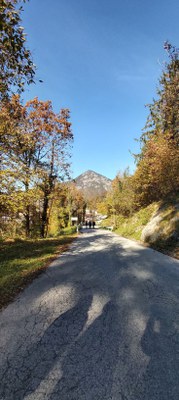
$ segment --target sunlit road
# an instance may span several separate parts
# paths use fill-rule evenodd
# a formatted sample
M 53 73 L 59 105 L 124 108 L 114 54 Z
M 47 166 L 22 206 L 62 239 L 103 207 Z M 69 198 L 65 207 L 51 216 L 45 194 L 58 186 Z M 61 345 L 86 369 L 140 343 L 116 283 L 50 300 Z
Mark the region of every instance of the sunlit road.
M 95 230 L 85 230 L 72 245 L 69 251 L 63 254 L 10 305 L 0 315 L 0 344 L 1 348 L 0 371 L 0 400 L 68 400 L 175 400 L 179 400 L 179 262 L 150 249 L 145 248 L 134 242 L 120 237 L 110 232 Z

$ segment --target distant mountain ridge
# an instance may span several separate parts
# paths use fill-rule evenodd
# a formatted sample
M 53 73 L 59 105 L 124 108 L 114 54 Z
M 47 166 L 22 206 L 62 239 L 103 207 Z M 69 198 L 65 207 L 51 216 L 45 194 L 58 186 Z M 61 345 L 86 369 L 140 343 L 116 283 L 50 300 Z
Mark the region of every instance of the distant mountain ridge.
M 86 199 L 90 199 L 103 196 L 111 187 L 111 179 L 108 178 L 94 171 L 90 170 L 89 170 L 79 175 L 76 179 L 75 177 L 75 181 L 77 188 L 81 190 L 83 194 Z

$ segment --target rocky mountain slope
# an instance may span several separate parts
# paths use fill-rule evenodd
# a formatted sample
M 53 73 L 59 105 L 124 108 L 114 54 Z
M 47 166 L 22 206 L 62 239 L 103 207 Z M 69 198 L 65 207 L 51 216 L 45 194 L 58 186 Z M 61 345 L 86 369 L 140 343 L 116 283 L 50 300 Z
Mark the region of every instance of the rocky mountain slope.
M 111 180 L 108 178 L 102 175 L 91 170 L 89 170 L 79 175 L 75 180 L 75 182 L 79 190 L 80 189 L 81 190 L 83 194 L 86 199 L 91 199 L 100 196 L 102 196 L 110 189 L 111 185 Z

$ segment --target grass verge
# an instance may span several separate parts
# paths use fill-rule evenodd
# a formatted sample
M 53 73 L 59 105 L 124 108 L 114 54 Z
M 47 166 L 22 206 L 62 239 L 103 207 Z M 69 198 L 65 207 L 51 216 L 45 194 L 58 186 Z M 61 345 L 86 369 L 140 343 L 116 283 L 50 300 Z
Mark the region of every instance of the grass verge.
M 179 235 L 179 208 L 178 206 L 179 200 L 178 196 L 172 199 L 169 199 L 165 202 L 152 203 L 152 204 L 146 207 L 141 209 L 137 212 L 131 216 L 125 217 L 121 215 L 115 216 L 115 220 L 116 226 L 114 232 L 124 237 L 138 241 L 144 246 L 153 248 L 161 252 L 177 259 L 179 259 L 179 243 L 178 239 Z M 153 231 L 150 232 L 150 236 L 155 235 L 155 240 L 147 240 L 143 241 L 141 236 L 144 229 L 152 218 L 156 212 L 161 219 L 153 225 Z M 113 225 L 114 220 L 114 216 L 105 219 L 102 223 L 102 227 L 107 227 Z
M 54 239 L 54 238 L 30 240 L 23 240 L 5 241 L 0 243 L 0 309 L 8 304 L 22 290 L 50 264 L 57 256 L 68 249 L 69 245 L 76 237 L 76 235 L 70 235 L 68 236 L 62 236 Z
M 117 228 L 115 231 L 122 236 L 137 240 L 140 240 L 142 232 L 142 231 L 149 221 L 152 216 L 152 214 L 156 211 L 157 207 L 157 203 L 153 203 L 147 207 L 140 210 L 130 217 L 125 217 L 121 216 L 117 217 Z

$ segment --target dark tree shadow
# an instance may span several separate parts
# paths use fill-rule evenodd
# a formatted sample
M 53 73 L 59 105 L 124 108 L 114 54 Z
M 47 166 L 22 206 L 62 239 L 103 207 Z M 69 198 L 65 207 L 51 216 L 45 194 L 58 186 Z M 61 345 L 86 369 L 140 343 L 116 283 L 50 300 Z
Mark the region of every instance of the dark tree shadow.
M 113 389 L 119 398 L 131 400 L 178 400 L 179 386 L 178 366 L 179 350 L 179 339 L 177 335 L 176 324 L 178 314 L 178 287 L 176 283 L 178 273 L 172 259 L 167 259 L 165 264 L 165 257 L 145 248 L 124 249 L 122 243 L 112 243 L 111 234 L 106 237 L 105 248 L 101 246 L 101 250 L 90 245 L 97 239 L 97 244 L 103 243 L 103 235 L 98 234 L 94 237 L 90 236 L 87 244 L 85 239 L 80 238 L 78 245 L 63 258 L 55 261 L 42 281 L 36 281 L 36 290 L 33 297 L 33 302 L 46 292 L 52 286 L 58 291 L 62 285 L 71 285 L 77 295 L 75 306 L 60 316 L 50 325 L 41 338 L 36 337 L 37 342 L 30 345 L 23 343 L 24 337 L 19 335 L 19 346 L 5 365 L 6 371 L 1 382 L 1 387 L 5 386 L 5 391 L 0 393 L 0 399 L 7 400 L 25 400 L 27 395 L 32 394 L 32 398 L 36 399 L 36 392 L 40 384 L 51 385 L 51 377 L 55 368 L 55 380 L 46 395 L 44 387 L 41 392 L 47 400 L 109 400 L 113 398 Z M 101 314 L 87 328 L 88 312 L 94 295 L 101 296 L 110 299 L 103 309 Z M 148 323 L 141 330 L 132 324 L 140 315 Z M 133 345 L 133 335 L 138 335 L 137 350 Z M 30 295 L 26 300 L 30 310 L 32 300 Z M 58 301 L 64 301 L 60 295 Z M 75 256 L 81 251 L 80 257 Z M 36 316 L 38 325 L 38 312 Z M 9 367 L 7 372 L 7 363 Z
M 158 400 L 177 400 L 179 397 L 179 332 L 175 323 L 176 322 L 171 319 L 166 314 L 165 310 L 155 308 L 149 318 L 142 338 L 141 339 L 141 346 L 143 351 L 150 359 L 145 372 L 141 379 L 136 386 L 132 399 L 145 400 L 153 399 Z
M 19 400 L 24 399 L 24 396 L 28 395 L 36 390 L 42 380 L 44 380 L 53 367 L 55 363 L 63 354 L 66 350 L 67 346 L 76 339 L 84 327 L 88 317 L 88 311 L 92 301 L 92 295 L 90 294 L 86 296 L 82 296 L 75 306 L 54 320 L 54 321 L 45 332 L 40 340 L 32 346 L 14 357 L 13 359 L 9 360 L 9 368 L 2 381 L 1 382 L 1 388 L 5 387 L 5 391 L 1 392 L 0 388 L 0 398 L 5 399 L 10 399 L 13 391 L 15 398 Z
M 79 338 L 74 344 L 72 348 L 63 361 L 62 366 L 62 377 L 59 381 L 50 397 L 50 400 L 64 399 L 83 400 L 91 400 L 95 399 L 106 400 L 112 398 L 110 397 L 113 381 L 113 376 L 118 357 L 118 349 L 120 342 L 120 329 L 117 309 L 117 305 L 110 300 L 104 307 L 102 313 L 92 324 Z

